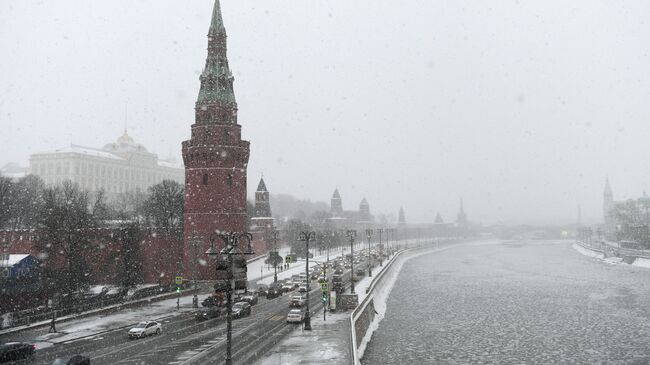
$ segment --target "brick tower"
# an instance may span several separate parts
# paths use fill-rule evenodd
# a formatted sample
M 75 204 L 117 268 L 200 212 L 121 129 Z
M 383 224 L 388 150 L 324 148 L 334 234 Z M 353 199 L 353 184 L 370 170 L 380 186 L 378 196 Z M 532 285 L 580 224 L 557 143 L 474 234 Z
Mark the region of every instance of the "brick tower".
M 249 157 L 249 142 L 241 139 L 241 127 L 237 122 L 237 105 L 233 89 L 233 77 L 229 68 L 226 51 L 226 32 L 223 24 L 219 0 L 216 0 L 208 35 L 208 53 L 204 69 L 200 77 L 200 88 L 195 107 L 195 122 L 191 127 L 191 138 L 181 144 L 185 170 L 184 241 L 184 273 L 198 271 L 197 280 L 214 279 L 214 267 L 203 253 L 208 249 L 210 234 L 217 232 L 246 232 L 246 211 L 247 165 Z M 217 238 L 217 249 L 223 248 L 223 242 Z

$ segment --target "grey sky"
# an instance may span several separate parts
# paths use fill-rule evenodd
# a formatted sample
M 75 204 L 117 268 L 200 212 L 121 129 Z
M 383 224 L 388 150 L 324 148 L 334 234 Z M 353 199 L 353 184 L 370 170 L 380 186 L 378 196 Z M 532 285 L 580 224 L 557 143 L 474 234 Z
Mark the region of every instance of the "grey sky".
M 577 204 L 582 204 L 584 220 L 599 220 L 605 174 L 609 175 L 616 198 L 637 196 L 649 186 L 650 172 L 644 165 L 650 149 L 650 4 L 646 1 L 433 1 L 429 0 L 373 1 L 221 0 L 229 41 L 229 55 L 244 137 L 251 141 L 249 196 L 263 172 L 270 191 L 327 202 L 336 186 L 341 192 L 345 209 L 355 209 L 365 195 L 373 212 L 395 213 L 403 204 L 409 221 L 432 221 L 437 210 L 448 220 L 456 214 L 459 196 L 464 198 L 469 218 L 485 221 L 552 223 L 575 220 Z M 0 165 L 12 160 L 26 164 L 30 153 L 78 144 L 100 147 L 120 136 L 127 108 L 129 134 L 162 157 L 173 154 L 180 160 L 180 142 L 188 137 L 204 59 L 212 0 L 64 1 L 3 0 L 0 4 Z

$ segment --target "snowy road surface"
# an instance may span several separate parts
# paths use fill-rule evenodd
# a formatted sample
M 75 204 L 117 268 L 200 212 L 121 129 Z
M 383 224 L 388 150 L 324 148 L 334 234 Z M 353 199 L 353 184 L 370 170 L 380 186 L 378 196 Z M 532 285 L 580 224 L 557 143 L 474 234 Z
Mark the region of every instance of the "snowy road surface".
M 386 314 L 365 353 L 362 364 L 486 363 L 501 364 L 598 363 L 630 363 L 647 364 L 650 360 L 650 269 L 628 265 L 607 263 L 581 254 L 571 247 L 571 242 L 506 242 L 498 244 L 461 246 L 445 251 L 416 258 L 405 264 L 389 297 Z

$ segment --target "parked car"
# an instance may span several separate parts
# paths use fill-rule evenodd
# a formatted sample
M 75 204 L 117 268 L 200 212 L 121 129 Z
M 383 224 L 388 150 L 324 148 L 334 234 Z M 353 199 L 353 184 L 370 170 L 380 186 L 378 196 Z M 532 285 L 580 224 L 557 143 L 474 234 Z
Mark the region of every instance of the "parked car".
M 287 323 L 301 323 L 303 320 L 303 313 L 301 309 L 290 309 L 288 313 L 286 319 Z
M 214 306 L 210 306 L 208 307 L 202 308 L 198 310 L 194 313 L 195 318 L 198 320 L 204 320 L 219 317 L 220 313 L 220 309 L 218 307 Z
M 141 322 L 136 325 L 128 331 L 128 335 L 130 339 L 133 338 L 142 338 L 151 335 L 157 335 L 161 333 L 161 323 L 154 321 L 144 321 L 146 322 Z
M 0 363 L 7 363 L 14 362 L 19 360 L 28 359 L 32 359 L 35 351 L 35 346 L 31 344 L 22 342 L 10 342 L 8 343 L 0 344 Z
M 81 355 L 75 355 L 70 357 L 64 358 L 58 358 L 54 360 L 51 365 L 89 365 L 91 364 L 90 359 L 89 357 Z
M 236 302 L 232 307 L 232 316 L 235 318 L 242 318 L 240 317 L 251 315 L 251 306 L 249 303 L 245 302 Z
M 306 304 L 306 298 L 300 295 L 295 295 L 291 297 L 289 304 L 290 307 L 301 307 Z
M 254 305 L 258 303 L 258 298 L 254 293 L 250 292 L 249 293 L 242 295 L 239 301 L 243 301 L 249 303 L 250 305 Z

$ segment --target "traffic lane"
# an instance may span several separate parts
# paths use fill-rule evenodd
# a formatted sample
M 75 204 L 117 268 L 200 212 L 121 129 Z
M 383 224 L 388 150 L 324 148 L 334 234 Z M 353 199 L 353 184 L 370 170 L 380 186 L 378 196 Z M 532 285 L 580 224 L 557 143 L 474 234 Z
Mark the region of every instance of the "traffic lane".
M 47 364 L 57 358 L 76 354 L 80 354 L 91 357 L 98 354 L 115 350 L 129 343 L 127 333 L 129 328 L 137 323 L 133 323 L 131 326 L 115 329 L 79 340 L 75 340 L 71 342 L 56 345 L 37 351 L 38 358 L 43 362 Z M 183 314 L 178 316 L 170 317 L 166 319 L 159 320 L 163 325 L 163 331 L 173 331 L 179 328 L 183 328 L 195 321 L 191 315 L 187 314 Z
M 165 330 L 165 326 L 163 326 L 163 333 L 160 339 L 154 338 L 147 339 L 146 346 L 133 346 L 115 351 L 93 354 L 93 363 L 103 364 L 104 363 L 108 364 L 121 362 L 126 363 L 133 361 L 143 364 L 153 364 L 162 363 L 168 360 L 172 360 L 189 349 L 201 346 L 219 337 L 225 330 L 225 315 L 221 317 L 207 321 L 205 326 L 189 326 L 175 331 Z M 265 300 L 261 298 L 258 304 L 253 307 L 253 313 L 276 313 L 280 297 L 273 300 Z M 242 321 L 238 319 L 234 322 Z

